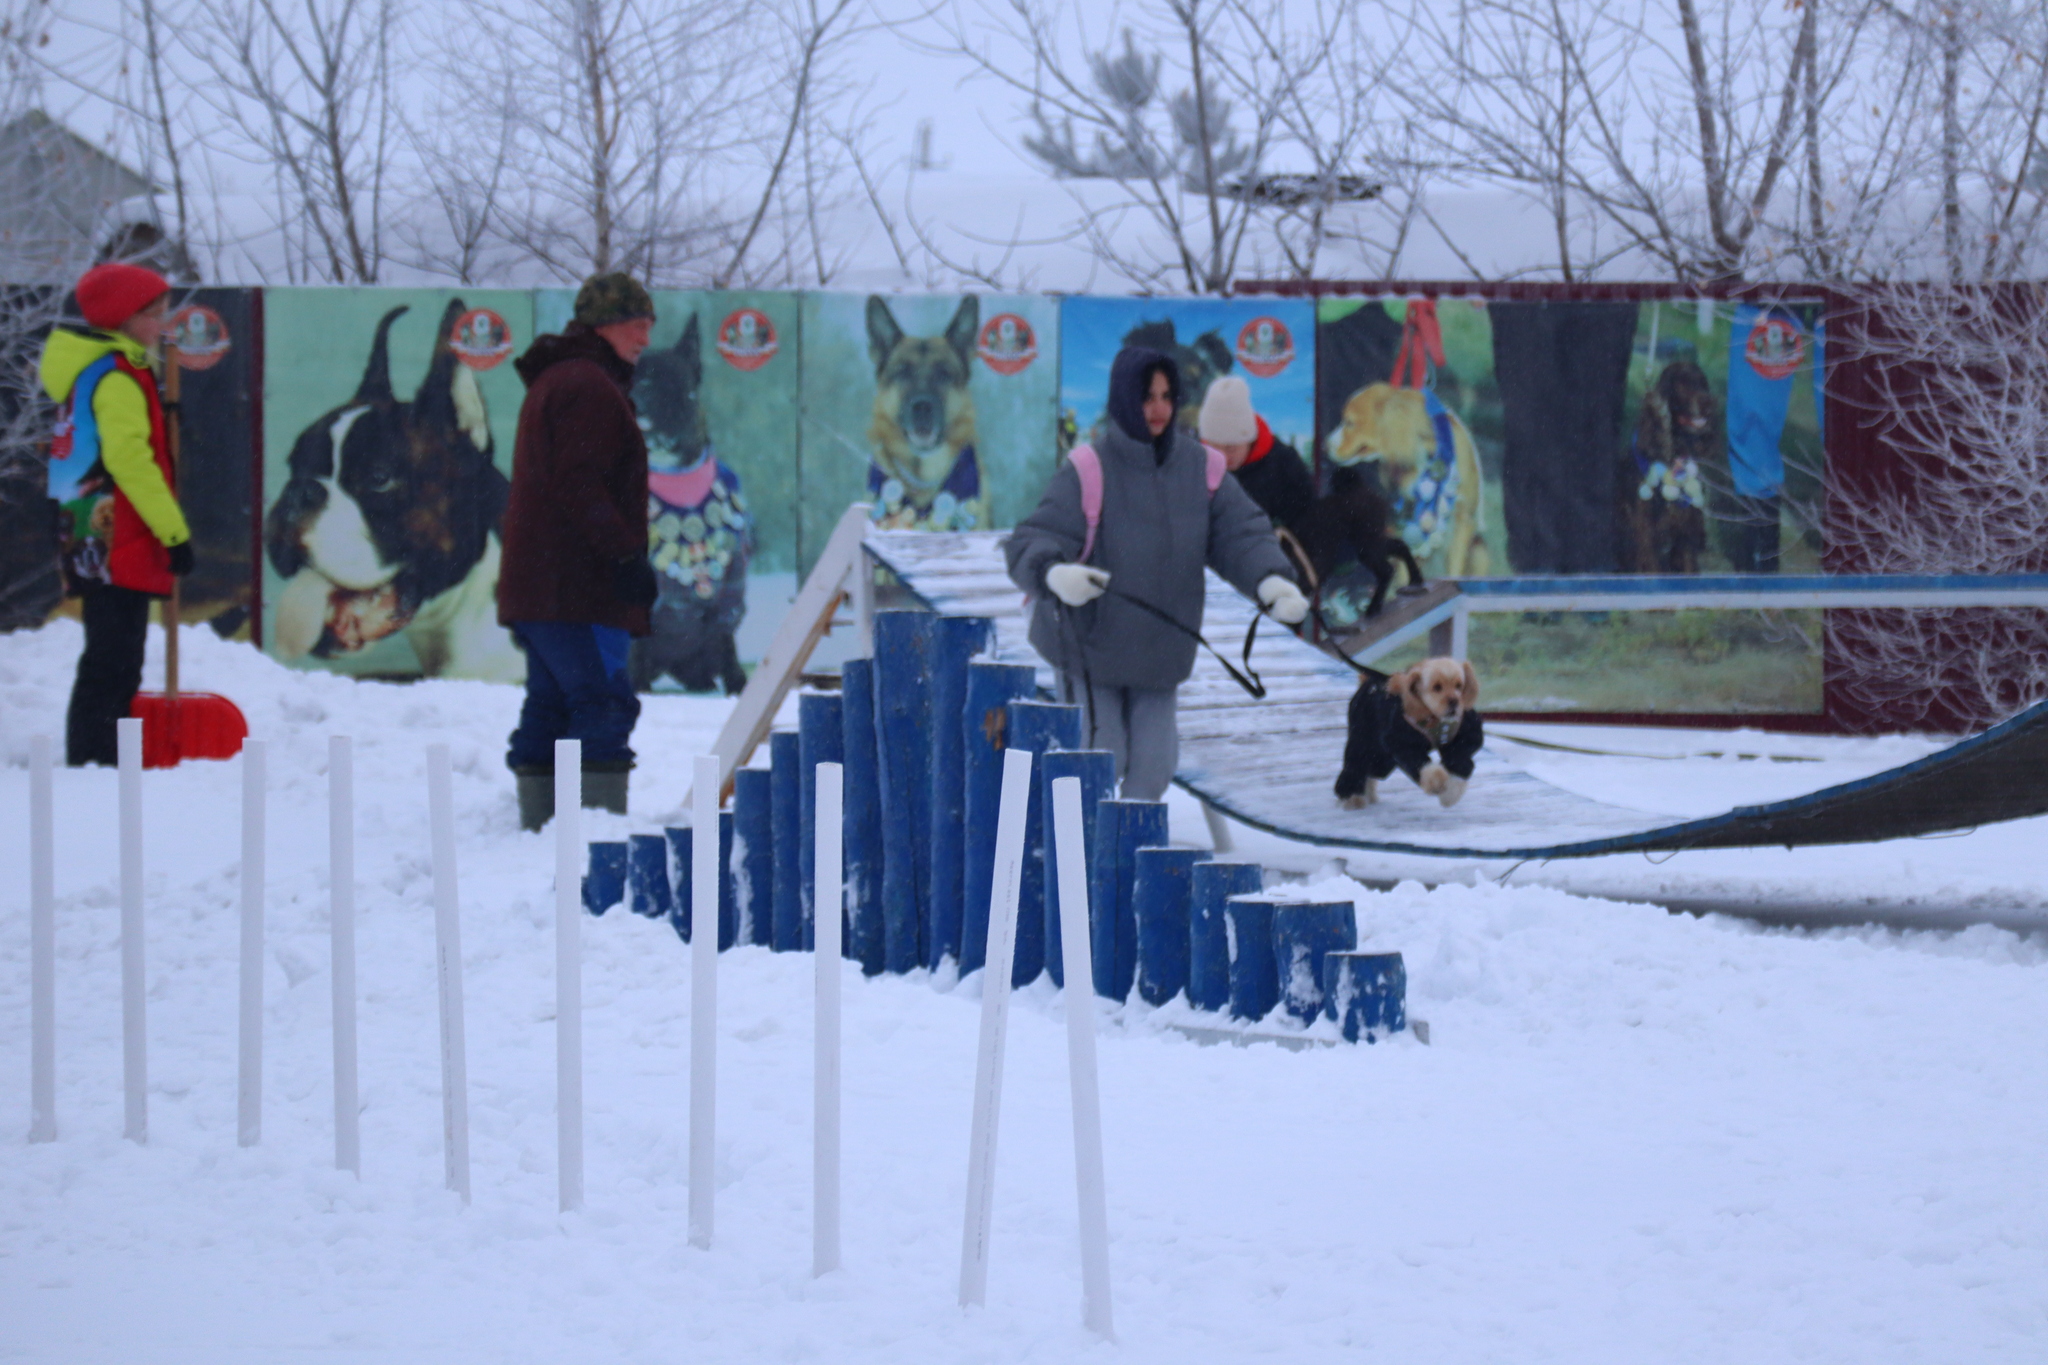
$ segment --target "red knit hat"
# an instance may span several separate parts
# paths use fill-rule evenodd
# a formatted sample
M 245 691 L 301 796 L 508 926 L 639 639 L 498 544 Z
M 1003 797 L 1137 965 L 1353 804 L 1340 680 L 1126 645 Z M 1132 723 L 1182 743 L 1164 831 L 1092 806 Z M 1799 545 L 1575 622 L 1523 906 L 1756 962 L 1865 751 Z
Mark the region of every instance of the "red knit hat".
M 110 262 L 91 268 L 80 278 L 75 291 L 82 316 L 92 326 L 109 330 L 117 328 L 169 291 L 170 285 L 161 275 L 144 267 L 120 262 Z

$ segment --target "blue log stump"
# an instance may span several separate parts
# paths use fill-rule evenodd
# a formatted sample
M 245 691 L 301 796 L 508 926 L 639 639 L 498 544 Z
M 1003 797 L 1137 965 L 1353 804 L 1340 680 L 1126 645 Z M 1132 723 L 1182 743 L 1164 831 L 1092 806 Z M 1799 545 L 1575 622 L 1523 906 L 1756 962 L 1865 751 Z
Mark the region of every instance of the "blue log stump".
M 961 961 L 965 899 L 965 726 L 958 721 L 965 713 L 968 669 L 972 657 L 986 648 L 992 637 L 992 622 L 986 618 L 939 616 L 932 623 L 931 654 L 931 769 L 930 822 L 927 842 L 930 934 L 925 945 L 925 966 L 936 971 L 944 960 Z
M 771 949 L 776 952 L 799 951 L 803 948 L 801 910 L 799 846 L 801 831 L 800 737 L 791 731 L 770 734 L 772 813 L 775 877 L 773 886 Z
M 1272 915 L 1272 938 L 1280 1006 L 1301 1023 L 1311 1023 L 1324 1008 L 1323 968 L 1326 954 L 1357 949 L 1355 909 L 1351 901 L 1276 904 Z
M 1129 998 L 1135 975 L 1137 936 L 1133 902 L 1137 849 L 1168 844 L 1167 808 L 1165 803 L 1103 799 L 1096 810 L 1096 843 L 1091 870 L 1091 946 L 1096 994 L 1120 1002 Z
M 1263 888 L 1263 870 L 1255 863 L 1224 861 L 1198 861 L 1191 874 L 1190 938 L 1188 991 L 1190 1003 L 1199 1010 L 1222 1011 L 1230 1002 L 1229 931 L 1224 912 L 1227 901 L 1233 896 L 1258 894 Z
M 843 796 L 845 808 L 843 856 L 848 898 L 846 956 L 858 961 L 866 975 L 878 975 L 884 967 L 883 878 L 884 860 L 876 730 L 873 660 L 851 659 L 842 664 L 842 715 L 845 762 Z
M 589 866 L 581 885 L 582 904 L 590 914 L 600 916 L 625 899 L 628 861 L 628 844 L 623 841 L 592 842 L 589 846 Z
M 628 867 L 627 906 L 633 913 L 650 918 L 667 918 L 673 909 L 665 836 L 657 834 L 631 834 L 628 838 Z
M 1224 909 L 1229 961 L 1229 1012 L 1232 1018 L 1250 1021 L 1262 1020 L 1274 1007 L 1279 993 L 1273 943 L 1273 903 L 1252 895 L 1227 898 Z
M 960 960 L 962 976 L 985 966 L 988 919 L 992 886 L 995 832 L 1000 801 L 1001 774 L 1007 738 L 1009 702 L 1034 695 L 1036 670 L 1031 666 L 975 661 L 968 666 L 967 696 L 962 723 L 964 754 L 964 802 L 963 928 Z
M 800 844 L 799 855 L 801 946 L 807 952 L 815 948 L 816 767 L 820 762 L 844 763 L 843 700 L 838 694 L 806 693 L 799 697 Z M 842 926 L 841 944 L 846 941 Z
M 734 854 L 736 836 L 734 812 L 722 810 L 719 815 L 719 951 L 729 950 L 738 942 L 739 917 Z M 668 827 L 665 832 L 674 869 L 674 891 L 670 923 L 685 944 L 691 940 L 694 905 L 693 894 L 692 829 L 688 827 Z
M 874 656 L 883 842 L 884 963 L 890 973 L 908 972 L 923 963 L 927 931 L 929 861 L 923 848 L 930 828 L 930 666 L 933 614 L 919 611 L 883 611 L 874 616 Z
M 1043 782 L 1031 784 L 1019 899 L 1013 982 L 1018 987 L 1036 979 L 1045 970 L 1048 890 L 1046 849 L 1050 830 Z M 1022 700 L 1009 703 L 1007 747 L 1021 749 L 1041 758 L 1050 752 L 1080 749 L 1084 721 L 1081 707 L 1049 702 Z
M 1156 1006 L 1168 1003 L 1188 988 L 1190 957 L 1191 886 L 1193 867 L 1204 855 L 1197 850 L 1149 847 L 1136 850 L 1133 907 L 1137 943 L 1136 986 L 1141 1000 Z
M 773 776 L 767 769 L 743 769 L 736 771 L 733 806 L 734 836 L 732 875 L 742 943 L 765 946 L 771 944 L 774 897 Z M 689 875 L 686 863 L 682 875 Z
M 1115 757 L 1110 751 L 1074 749 L 1048 753 L 1038 765 L 1041 809 L 1051 812 L 1052 783 L 1061 777 L 1076 777 L 1080 782 L 1084 849 L 1084 876 L 1092 876 L 1095 818 L 1100 802 L 1115 795 Z M 1046 870 L 1045 967 L 1057 987 L 1065 987 L 1057 843 L 1050 813 L 1047 818 Z
M 1405 965 L 1401 953 L 1331 952 L 1324 956 L 1324 1016 L 1337 1022 L 1344 1038 L 1355 1043 L 1362 1036 L 1370 1044 L 1405 1029 Z

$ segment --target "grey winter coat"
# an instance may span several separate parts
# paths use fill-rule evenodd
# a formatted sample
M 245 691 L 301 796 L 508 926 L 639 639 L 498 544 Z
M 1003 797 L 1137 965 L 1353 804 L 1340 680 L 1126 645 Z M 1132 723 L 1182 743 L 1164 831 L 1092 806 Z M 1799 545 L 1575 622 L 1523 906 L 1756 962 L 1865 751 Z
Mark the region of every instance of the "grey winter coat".
M 1125 593 L 1156 606 L 1193 630 L 1200 631 L 1205 597 L 1204 565 L 1212 568 L 1249 597 L 1269 574 L 1295 579 L 1266 516 L 1232 476 L 1226 475 L 1212 498 L 1207 491 L 1207 453 L 1198 440 L 1179 430 L 1163 462 L 1150 443 L 1135 440 L 1111 422 L 1104 437 L 1094 443 L 1103 470 L 1103 507 L 1089 563 L 1110 573 L 1109 592 L 1080 608 L 1067 608 L 1044 586 L 1047 568 L 1079 557 L 1086 532 L 1078 476 L 1070 462 L 1062 462 L 1037 509 L 1016 528 L 1005 544 L 1010 576 L 1034 600 L 1029 639 L 1041 655 L 1062 672 L 1086 672 L 1092 684 L 1144 689 L 1170 689 L 1187 680 L 1198 648 L 1194 639 L 1118 596 Z

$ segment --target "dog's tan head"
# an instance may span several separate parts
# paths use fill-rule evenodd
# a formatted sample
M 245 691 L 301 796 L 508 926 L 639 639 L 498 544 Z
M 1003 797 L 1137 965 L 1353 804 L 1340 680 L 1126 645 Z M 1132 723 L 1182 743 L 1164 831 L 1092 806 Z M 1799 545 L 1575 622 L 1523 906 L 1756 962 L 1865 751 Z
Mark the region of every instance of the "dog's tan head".
M 904 484 L 908 501 L 928 507 L 950 474 L 962 451 L 975 443 L 976 416 L 968 386 L 979 321 L 977 297 L 965 297 L 941 337 L 909 336 L 896 321 L 885 299 L 873 295 L 867 302 L 866 318 L 871 359 L 876 367 L 877 384 L 870 438 L 877 466 Z
M 1327 438 L 1327 454 L 1339 465 L 1379 461 L 1385 466 L 1385 486 L 1404 489 L 1420 468 L 1436 456 L 1437 438 L 1422 392 L 1378 382 L 1359 390 L 1346 402 L 1340 427 Z
M 1470 662 L 1441 657 L 1428 659 L 1387 679 L 1387 692 L 1401 700 L 1405 719 L 1439 747 L 1450 741 L 1477 700 L 1480 685 Z

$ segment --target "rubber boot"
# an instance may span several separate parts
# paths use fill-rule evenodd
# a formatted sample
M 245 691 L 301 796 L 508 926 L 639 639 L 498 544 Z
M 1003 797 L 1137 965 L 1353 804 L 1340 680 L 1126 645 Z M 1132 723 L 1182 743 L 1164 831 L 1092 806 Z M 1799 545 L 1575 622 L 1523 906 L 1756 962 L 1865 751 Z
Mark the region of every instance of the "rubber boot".
M 554 775 L 552 769 L 515 769 L 520 825 L 523 831 L 536 832 L 544 828 L 554 815 Z
M 626 814 L 630 765 L 618 765 L 584 766 L 581 775 L 581 803 L 584 808 L 601 810 L 620 815 Z

